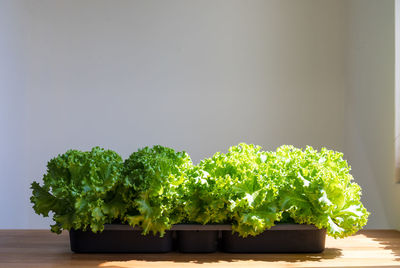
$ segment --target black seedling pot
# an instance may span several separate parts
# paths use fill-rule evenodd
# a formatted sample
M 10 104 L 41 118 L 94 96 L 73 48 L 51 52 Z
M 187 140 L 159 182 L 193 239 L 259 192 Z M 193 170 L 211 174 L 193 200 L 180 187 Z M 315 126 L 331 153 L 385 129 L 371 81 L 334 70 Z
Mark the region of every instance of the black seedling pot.
M 256 236 L 249 236 L 245 238 L 241 237 L 236 233 L 232 233 L 232 231 L 222 231 L 221 247 L 223 252 L 238 253 L 319 253 L 323 251 L 325 247 L 326 229 L 319 229 L 312 225 L 281 224 L 272 227 L 261 234 Z
M 210 225 L 188 224 L 178 224 L 173 226 L 171 230 L 175 230 L 176 232 L 177 243 L 178 251 L 186 253 L 209 253 L 216 252 L 218 248 L 218 241 L 219 235 L 221 230 L 229 230 L 231 229 L 230 225 Z
M 146 235 L 142 235 L 142 230 L 125 225 L 119 224 L 106 225 L 102 233 L 93 233 L 92 231 L 70 230 L 70 243 L 72 251 L 78 253 L 162 253 L 172 251 L 172 232 L 167 230 L 163 237 L 159 237 L 159 235 L 154 235 L 150 234 Z
M 218 240 L 218 231 L 177 231 L 177 239 L 178 251 L 185 253 L 207 253 L 216 252 L 218 243 L 217 238 Z

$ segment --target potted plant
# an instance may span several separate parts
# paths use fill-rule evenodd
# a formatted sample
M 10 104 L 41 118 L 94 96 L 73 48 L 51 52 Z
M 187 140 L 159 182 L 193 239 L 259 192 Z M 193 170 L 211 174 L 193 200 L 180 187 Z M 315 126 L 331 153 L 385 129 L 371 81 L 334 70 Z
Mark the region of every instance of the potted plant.
M 36 213 L 46 216 L 52 210 L 55 223 L 50 230 L 59 234 L 63 228 L 70 231 L 71 249 L 76 252 L 167 252 L 173 250 L 174 238 L 180 252 L 213 252 L 219 249 L 229 252 L 320 252 L 324 249 L 325 233 L 335 237 L 344 237 L 354 233 L 365 225 L 369 214 L 360 202 L 360 189 L 349 173 L 350 168 L 339 153 L 322 148 L 319 152 L 309 147 L 303 150 L 290 146 L 283 146 L 272 152 L 261 151 L 261 147 L 242 143 L 229 149 L 228 154 L 218 153 L 194 166 L 187 153 L 157 145 L 151 148 L 146 147 L 133 153 L 124 162 L 116 152 L 95 147 L 89 152 L 71 150 L 49 161 L 47 173 L 43 177 L 43 187 L 36 182 L 32 183 L 33 193 L 31 199 Z

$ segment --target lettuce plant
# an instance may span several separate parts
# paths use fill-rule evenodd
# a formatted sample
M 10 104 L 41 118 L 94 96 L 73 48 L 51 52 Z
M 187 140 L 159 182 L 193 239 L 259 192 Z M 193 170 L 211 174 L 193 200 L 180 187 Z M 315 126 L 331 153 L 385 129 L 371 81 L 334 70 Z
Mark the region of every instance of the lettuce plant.
M 124 164 L 124 191 L 123 196 L 128 205 L 128 209 L 124 218 L 131 226 L 140 226 L 143 230 L 144 235 L 152 231 L 155 234 L 159 232 L 161 236 L 164 234 L 165 230 L 170 228 L 172 224 L 179 223 L 183 217 L 182 208 L 179 204 L 181 199 L 180 190 L 186 180 L 187 172 L 192 166 L 192 162 L 189 156 L 186 152 L 177 152 L 170 148 L 157 145 L 151 148 L 146 147 L 130 155 Z
M 202 160 L 187 182 L 187 194 L 185 208 L 188 219 L 192 222 L 196 222 L 204 224 L 209 223 L 228 223 L 232 224 L 233 230 L 244 236 L 251 235 L 256 235 L 271 227 L 275 222 L 281 218 L 281 213 L 278 207 L 277 190 L 274 186 L 273 181 L 265 175 L 267 153 L 260 151 L 261 147 L 252 145 L 241 144 L 230 148 L 228 153 L 224 154 L 220 153 L 216 153 L 213 157 Z
M 125 206 L 119 195 L 116 195 L 116 190 L 121 180 L 121 174 L 123 161 L 118 154 L 110 150 L 105 150 L 95 146 L 90 152 L 83 152 L 76 150 L 71 150 L 50 160 L 47 165 L 47 171 L 43 178 L 43 186 L 34 181 L 31 186 L 32 191 L 31 202 L 36 213 L 46 217 L 52 211 L 55 224 L 51 226 L 51 230 L 57 233 L 61 233 L 62 229 L 85 229 L 90 228 L 93 232 L 102 231 L 104 224 L 112 221 L 125 213 Z
M 271 177 L 277 186 L 280 208 L 281 211 L 288 213 L 294 222 L 302 224 L 313 224 L 319 228 L 326 228 L 328 234 L 336 238 L 343 237 L 353 234 L 360 229 L 366 224 L 369 213 L 362 204 L 360 200 L 361 192 L 359 185 L 353 182 L 353 178 L 350 173 L 350 168 L 345 160 L 343 160 L 343 154 L 322 148 L 319 152 L 308 146 L 305 150 L 298 149 L 292 146 L 282 146 L 274 152 L 270 152 L 268 163 L 267 176 Z

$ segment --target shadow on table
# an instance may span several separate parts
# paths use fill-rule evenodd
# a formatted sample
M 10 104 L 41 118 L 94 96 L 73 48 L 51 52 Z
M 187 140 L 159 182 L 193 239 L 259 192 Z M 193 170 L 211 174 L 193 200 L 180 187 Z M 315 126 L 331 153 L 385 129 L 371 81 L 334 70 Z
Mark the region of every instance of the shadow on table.
M 391 252 L 395 258 L 396 261 L 400 261 L 400 232 L 393 230 L 387 230 L 383 231 L 375 230 L 369 230 L 364 232 L 361 234 L 374 241 L 375 241 L 379 243 L 382 249 L 391 251 Z
M 307 253 L 297 254 L 234 254 L 224 253 L 194 254 L 180 253 L 176 252 L 156 254 L 76 254 L 72 254 L 71 259 L 74 260 L 93 262 L 98 262 L 99 267 L 133 267 L 139 262 L 148 262 L 155 263 L 159 262 L 188 263 L 202 264 L 246 261 L 275 262 L 294 263 L 308 261 L 320 261 L 337 258 L 342 256 L 341 249 L 335 248 L 326 248 L 324 252 L 311 254 Z

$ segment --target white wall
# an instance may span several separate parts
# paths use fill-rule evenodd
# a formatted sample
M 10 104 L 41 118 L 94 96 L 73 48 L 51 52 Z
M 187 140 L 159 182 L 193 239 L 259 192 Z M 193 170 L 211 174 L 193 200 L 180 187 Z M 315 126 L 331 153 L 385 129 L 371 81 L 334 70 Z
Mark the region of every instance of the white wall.
M 0 38 L 1 54 L 0 68 L 3 79 L 1 86 L 1 128 L 1 159 L 0 216 L 0 228 L 47 228 L 49 222 L 34 214 L 29 203 L 29 183 L 42 177 L 48 159 L 70 148 L 87 149 L 96 145 L 114 149 L 125 157 L 138 148 L 146 145 L 161 144 L 187 150 L 195 161 L 241 141 L 259 144 L 266 149 L 273 149 L 282 144 L 325 146 L 345 153 L 354 169 L 356 180 L 363 185 L 367 207 L 373 209 L 372 227 L 391 227 L 385 205 L 389 202 L 377 179 L 382 171 L 386 172 L 383 180 L 390 179 L 383 160 L 377 164 L 373 173 L 369 174 L 364 167 L 371 162 L 363 158 L 369 141 L 357 145 L 357 135 L 363 135 L 368 121 L 363 121 L 361 127 L 348 127 L 361 118 L 366 106 L 350 98 L 350 94 L 361 94 L 362 87 L 346 88 L 356 80 L 346 74 L 346 70 L 356 77 L 363 54 L 348 57 L 348 50 L 357 47 L 357 40 L 352 41 L 350 32 L 363 28 L 364 15 L 350 19 L 347 1 L 328 0 L 277 1 L 177 1 L 44 1 L 0 0 L 0 36 L 7 36 L 6 42 Z M 368 148 L 369 153 L 381 152 L 367 157 L 388 157 L 383 150 L 390 149 L 387 143 L 384 148 Z M 391 90 L 387 89 L 379 103 L 390 117 L 390 106 L 385 106 Z M 381 137 L 377 129 L 370 135 L 375 142 Z M 385 17 L 385 7 L 391 7 L 388 0 L 378 17 Z M 354 101 L 356 105 L 353 117 L 348 117 Z M 391 131 L 390 118 L 383 127 Z M 378 80 L 382 82 L 384 70 L 380 70 Z M 371 9 L 372 2 L 366 2 L 367 10 Z M 375 98 L 371 84 L 370 99 Z M 386 26 L 390 18 L 383 18 Z M 383 41 L 381 49 L 386 48 Z
M 394 42 L 394 0 L 381 1 L 371 0 L 350 0 L 348 4 L 348 39 L 347 62 L 347 76 L 348 86 L 346 95 L 345 152 L 353 168 L 353 172 L 363 189 L 364 196 L 363 201 L 372 214 L 369 221 L 368 226 L 372 228 L 400 228 L 400 210 L 398 206 L 400 199 L 400 185 L 395 183 L 394 174 L 394 93 L 395 83 L 394 72 L 395 57 Z
M 27 167 L 28 163 L 26 141 L 26 119 L 27 113 L 26 106 L 27 100 L 26 95 L 27 91 L 26 76 L 26 59 L 25 48 L 26 38 L 24 5 L 20 2 L 14 1 L 0 1 L 0 117 L 0 210 L 0 228 L 15 228 L 30 227 L 28 217 L 32 213 L 28 203 L 29 192 Z

